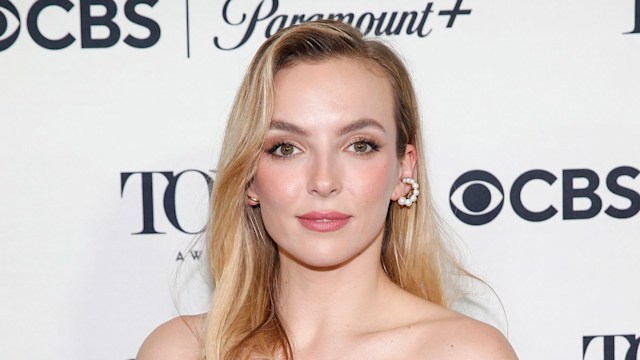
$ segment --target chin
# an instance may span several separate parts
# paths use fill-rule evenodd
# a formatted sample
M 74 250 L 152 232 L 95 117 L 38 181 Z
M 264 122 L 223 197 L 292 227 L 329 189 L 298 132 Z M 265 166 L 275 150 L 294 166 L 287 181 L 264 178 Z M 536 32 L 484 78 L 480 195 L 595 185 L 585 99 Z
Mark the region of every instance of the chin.
M 366 247 L 364 245 L 362 250 L 341 248 L 332 244 L 327 244 L 324 246 L 316 246 L 312 248 L 302 249 L 293 249 L 290 251 L 280 248 L 280 257 L 285 256 L 298 264 L 308 268 L 321 271 L 326 270 L 332 270 L 343 266 L 363 253 Z

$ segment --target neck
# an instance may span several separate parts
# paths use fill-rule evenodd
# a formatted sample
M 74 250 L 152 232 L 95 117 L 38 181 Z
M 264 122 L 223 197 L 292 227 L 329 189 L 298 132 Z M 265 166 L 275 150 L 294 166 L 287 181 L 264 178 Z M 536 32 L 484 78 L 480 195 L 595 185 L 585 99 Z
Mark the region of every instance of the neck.
M 280 253 L 279 296 L 279 304 L 280 314 L 287 331 L 296 343 L 301 344 L 310 343 L 326 336 L 342 335 L 346 336 L 370 329 L 375 319 L 371 316 L 378 313 L 388 300 L 385 296 L 393 285 L 384 272 L 380 260 L 382 232 L 373 243 L 364 251 L 341 265 L 328 268 L 309 268 L 297 262 L 284 254 Z

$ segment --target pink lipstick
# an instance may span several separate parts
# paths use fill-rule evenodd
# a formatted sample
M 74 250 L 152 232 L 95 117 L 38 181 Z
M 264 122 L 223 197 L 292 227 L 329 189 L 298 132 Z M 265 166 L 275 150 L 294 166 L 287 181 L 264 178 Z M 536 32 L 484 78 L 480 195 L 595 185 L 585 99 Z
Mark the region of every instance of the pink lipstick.
M 310 230 L 320 232 L 329 232 L 338 230 L 346 225 L 350 220 L 352 216 L 337 212 L 329 211 L 327 212 L 310 212 L 297 217 L 304 227 Z

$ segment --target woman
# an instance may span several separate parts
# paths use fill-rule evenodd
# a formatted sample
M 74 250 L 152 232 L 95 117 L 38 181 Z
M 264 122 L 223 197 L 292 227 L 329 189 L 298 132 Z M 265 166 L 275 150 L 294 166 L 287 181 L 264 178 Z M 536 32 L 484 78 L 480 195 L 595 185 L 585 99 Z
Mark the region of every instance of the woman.
M 429 359 L 517 359 L 509 344 L 496 329 L 447 309 L 443 281 L 445 269 L 458 267 L 444 250 L 428 191 L 415 94 L 405 67 L 390 49 L 376 40 L 364 40 L 358 30 L 339 22 L 323 21 L 304 24 L 280 31 L 265 42 L 255 55 L 238 93 L 228 122 L 212 198 L 207 237 L 210 270 L 215 288 L 211 308 L 207 315 L 177 318 L 162 325 L 151 334 L 141 348 L 137 360 L 154 359 Z

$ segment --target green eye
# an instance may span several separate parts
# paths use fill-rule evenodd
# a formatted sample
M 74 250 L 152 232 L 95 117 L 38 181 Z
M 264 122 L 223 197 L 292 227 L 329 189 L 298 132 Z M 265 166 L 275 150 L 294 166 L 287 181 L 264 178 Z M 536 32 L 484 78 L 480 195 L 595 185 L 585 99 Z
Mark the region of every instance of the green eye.
M 267 152 L 274 156 L 283 158 L 284 157 L 289 157 L 295 155 L 301 151 L 295 145 L 288 143 L 279 143 L 272 146 Z
M 367 152 L 368 148 L 369 145 L 365 142 L 358 142 L 353 144 L 354 150 L 356 152 Z
M 358 155 L 368 155 L 374 152 L 378 151 L 379 147 L 375 141 L 369 139 L 363 138 L 361 139 L 356 139 L 348 146 L 347 150 Z
M 294 146 L 290 144 L 285 144 L 280 147 L 280 151 L 282 155 L 289 155 L 293 154 L 294 150 Z

